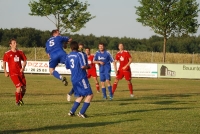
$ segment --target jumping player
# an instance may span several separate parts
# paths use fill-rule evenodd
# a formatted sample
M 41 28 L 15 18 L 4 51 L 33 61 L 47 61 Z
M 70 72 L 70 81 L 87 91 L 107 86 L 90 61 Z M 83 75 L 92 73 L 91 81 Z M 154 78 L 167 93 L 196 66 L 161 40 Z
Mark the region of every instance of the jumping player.
M 62 80 L 62 81 L 66 87 L 68 83 L 68 81 L 67 83 L 66 77 L 62 77 L 55 69 L 55 68 L 58 64 L 59 63 L 63 63 L 64 65 L 66 57 L 66 53 L 63 48 L 66 48 L 66 43 L 71 41 L 72 39 L 66 36 L 60 36 L 60 34 L 59 30 L 52 30 L 51 35 L 53 36 L 47 40 L 46 45 L 46 52 L 48 55 L 50 59 L 49 62 L 49 70 L 51 75 L 52 73 L 54 77 L 60 80 Z
M 93 56 L 90 52 L 90 48 L 88 47 L 86 47 L 85 50 L 86 56 L 87 54 L 88 64 L 90 67 L 87 71 L 87 77 L 89 78 L 93 77 L 96 84 L 96 89 L 98 94 L 100 92 L 99 87 L 99 83 L 97 78 L 96 67 L 94 63 L 93 64 L 94 54 Z
M 105 50 L 105 46 L 104 43 L 99 43 L 98 48 L 99 46 L 99 49 L 95 54 L 93 63 L 98 64 L 99 64 L 100 75 L 101 87 L 102 87 L 103 99 L 107 99 L 106 90 L 105 81 L 107 84 L 107 86 L 110 94 L 109 97 L 110 95 L 110 100 L 112 100 L 113 99 L 112 88 L 110 81 L 111 79 L 110 72 L 111 74 L 111 63 L 115 64 L 114 63 L 114 60 L 110 53 L 109 52 Z M 116 69 L 115 67 L 115 71 L 116 73 Z
M 26 80 L 23 72 L 25 68 L 27 63 L 27 59 L 25 55 L 22 51 L 17 49 L 17 43 L 15 39 L 11 39 L 9 43 L 10 47 L 11 47 L 9 51 L 5 52 L 4 56 L 3 57 L 3 66 L 5 77 L 10 77 L 16 88 L 15 96 L 16 98 L 16 105 L 19 106 L 23 105 L 24 103 L 22 99 L 24 97 L 26 90 Z M 9 72 L 7 72 L 6 64 L 7 62 L 8 66 Z M 23 62 L 23 63 L 20 62 L 24 61 Z
M 79 117 L 86 118 L 86 117 L 85 113 L 88 108 L 93 97 L 92 89 L 91 89 L 87 76 L 86 69 L 90 68 L 89 67 L 87 64 L 85 59 L 83 53 L 78 51 L 78 44 L 76 41 L 72 41 L 70 44 L 70 45 L 72 52 L 70 52 L 67 56 L 65 66 L 66 64 L 66 68 L 71 70 L 71 80 L 73 87 L 74 93 L 77 98 L 76 99 L 73 106 L 68 114 L 70 116 L 74 116 L 76 111 L 80 104 L 83 99 L 85 98 L 84 103 L 79 113 L 77 114 Z
M 116 55 L 115 59 L 115 63 L 114 65 L 116 69 L 116 64 L 119 60 L 119 64 L 120 64 L 118 69 L 115 81 L 113 85 L 112 93 L 114 94 L 115 91 L 117 87 L 117 85 L 120 79 L 121 80 L 124 76 L 126 80 L 127 81 L 129 90 L 130 91 L 130 95 L 131 97 L 135 96 L 133 94 L 133 87 L 131 81 L 131 72 L 130 65 L 132 61 L 132 58 L 129 52 L 125 50 L 124 51 L 124 47 L 122 43 L 119 43 L 118 48 L 119 48 L 119 52 Z

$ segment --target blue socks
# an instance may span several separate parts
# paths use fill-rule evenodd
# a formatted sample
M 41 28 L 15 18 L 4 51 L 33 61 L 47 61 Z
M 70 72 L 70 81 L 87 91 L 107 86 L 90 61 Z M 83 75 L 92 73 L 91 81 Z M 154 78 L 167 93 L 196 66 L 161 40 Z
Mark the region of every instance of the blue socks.
M 109 85 L 108 90 L 110 94 L 110 97 L 113 97 L 112 90 L 112 86 L 110 86 Z
M 102 88 L 103 98 L 107 98 L 106 92 L 106 88 Z
M 91 103 L 84 102 L 84 103 L 81 110 L 80 111 L 81 114 L 84 114 L 89 106 L 90 104 Z
M 68 94 L 71 95 L 74 93 L 74 89 L 72 88 Z
M 72 113 L 76 113 L 75 112 L 79 106 L 80 104 L 80 103 L 75 101 L 73 106 L 71 110 Z
M 53 72 L 53 76 L 58 79 L 61 80 L 60 75 L 55 69 Z

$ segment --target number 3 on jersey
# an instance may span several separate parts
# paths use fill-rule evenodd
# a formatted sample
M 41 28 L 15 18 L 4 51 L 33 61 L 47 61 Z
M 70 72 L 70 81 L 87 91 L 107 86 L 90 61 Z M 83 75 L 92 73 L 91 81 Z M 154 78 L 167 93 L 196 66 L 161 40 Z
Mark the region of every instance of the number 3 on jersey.
M 70 64 L 71 68 L 74 68 L 74 59 L 72 59 L 70 60 L 71 66 Z

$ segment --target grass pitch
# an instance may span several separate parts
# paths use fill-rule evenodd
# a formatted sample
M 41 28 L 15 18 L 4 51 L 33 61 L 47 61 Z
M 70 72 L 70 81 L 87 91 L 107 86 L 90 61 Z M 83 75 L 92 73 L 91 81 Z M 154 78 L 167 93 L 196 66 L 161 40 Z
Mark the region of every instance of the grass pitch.
M 92 78 L 90 81 L 94 94 L 94 98 L 87 112 L 88 118 L 85 119 L 77 117 L 69 117 L 67 114 L 73 105 L 74 97 L 72 97 L 72 102 L 67 102 L 66 95 L 71 90 L 71 82 L 66 88 L 60 81 L 49 75 L 36 75 L 26 74 L 27 84 L 27 92 L 23 99 L 25 104 L 24 106 L 15 106 L 15 95 L 14 97 L 15 88 L 9 78 L 5 78 L 3 73 L 0 73 L 0 133 L 4 134 L 17 133 L 28 134 L 32 133 L 43 134 L 53 134 L 57 133 L 64 134 L 77 134 L 81 133 L 94 134 L 98 133 L 105 134 L 111 133 L 120 134 L 125 133 L 129 134 L 136 133 L 159 133 L 157 134 L 170 133 L 172 134 L 177 133 L 196 134 L 200 133 L 200 80 L 174 79 L 156 79 L 134 78 L 132 79 L 135 97 L 130 99 L 128 88 L 125 80 L 120 81 L 113 100 L 102 100 L 102 93 L 96 93 L 95 85 Z M 67 75 L 68 80 L 71 78 Z M 77 111 L 78 112 L 82 104 Z

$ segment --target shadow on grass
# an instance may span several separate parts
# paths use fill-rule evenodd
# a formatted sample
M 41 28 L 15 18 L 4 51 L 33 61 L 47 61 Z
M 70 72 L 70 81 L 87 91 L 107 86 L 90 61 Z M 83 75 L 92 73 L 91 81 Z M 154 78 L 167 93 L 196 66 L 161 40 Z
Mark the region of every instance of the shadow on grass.
M 165 108 L 151 109 L 146 109 L 134 110 L 128 111 L 114 112 L 110 113 L 110 116 L 117 115 L 117 116 L 127 114 L 140 113 L 147 112 L 162 111 L 178 110 L 183 110 L 194 109 L 191 107 L 185 107 L 183 108 Z M 99 113 L 101 114 L 97 113 L 99 114 L 94 115 L 96 114 L 92 115 L 95 116 L 109 116 L 109 114 L 107 113 Z
M 123 120 L 112 122 L 97 122 L 87 123 L 71 124 L 62 125 L 48 126 L 43 127 L 39 128 L 26 129 L 20 130 L 10 130 L 0 131 L 0 133 L 7 134 L 16 133 L 14 134 L 18 133 L 22 133 L 24 132 L 28 133 L 26 132 L 30 133 L 42 131 L 60 130 L 64 130 L 83 127 L 91 127 L 89 128 L 93 127 L 104 126 L 112 124 L 123 123 L 121 122 L 126 122 L 130 121 L 131 122 L 139 120 L 140 119 L 132 119 L 128 120 L 125 120 L 121 121 Z M 85 120 L 84 118 L 83 120 Z

